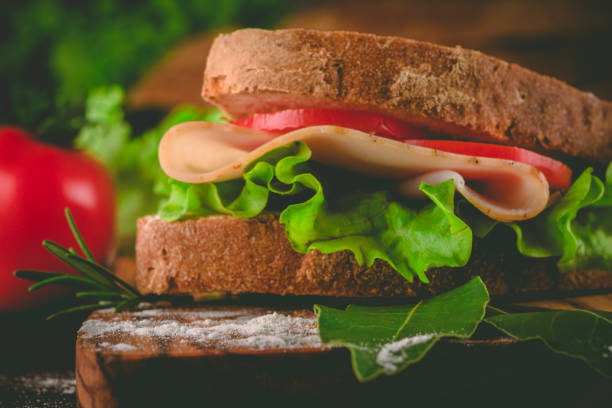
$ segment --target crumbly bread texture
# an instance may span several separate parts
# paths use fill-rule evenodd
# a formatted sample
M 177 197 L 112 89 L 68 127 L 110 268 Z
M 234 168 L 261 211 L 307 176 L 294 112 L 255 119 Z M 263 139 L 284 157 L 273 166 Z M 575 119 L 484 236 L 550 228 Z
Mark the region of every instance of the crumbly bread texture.
M 219 36 L 214 42 L 207 61 L 202 94 L 205 99 L 217 105 L 234 118 L 242 118 L 252 114 L 299 108 L 344 108 L 384 113 L 453 137 L 515 145 L 557 156 L 571 156 L 607 163 L 612 157 L 612 103 L 598 99 L 593 94 L 582 92 L 556 79 L 538 74 L 511 63 L 460 47 L 451 48 L 408 39 L 350 32 L 326 32 L 297 29 L 270 31 L 255 29 L 245 29 Z
M 465 267 L 432 269 L 427 273 L 432 283 L 409 282 L 385 262 L 377 260 L 372 267 L 359 266 L 349 250 L 327 255 L 315 250 L 305 255 L 295 252 L 288 241 L 283 227 L 275 214 L 263 214 L 249 220 L 228 216 L 213 216 L 177 222 L 166 222 L 155 216 L 139 218 L 136 242 L 136 287 L 143 293 L 197 294 L 204 292 L 254 293 L 334 296 L 341 297 L 424 297 L 444 292 L 465 282 L 477 275 L 481 276 L 491 293 L 495 295 L 554 290 L 571 290 L 612 288 L 612 273 L 604 271 L 587 271 L 559 274 L 553 260 L 522 258 L 511 245 L 475 245 L 470 262 Z

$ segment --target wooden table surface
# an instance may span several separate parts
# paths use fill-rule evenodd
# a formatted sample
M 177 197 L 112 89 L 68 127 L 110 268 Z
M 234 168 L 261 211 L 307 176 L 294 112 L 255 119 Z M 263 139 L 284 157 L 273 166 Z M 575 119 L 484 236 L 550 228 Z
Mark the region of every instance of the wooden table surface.
M 352 399 L 359 397 L 362 403 L 369 401 L 381 390 L 410 390 L 411 402 L 430 405 L 445 404 L 479 406 L 478 401 L 487 401 L 486 406 L 537 406 L 536 401 L 545 404 L 539 406 L 607 407 L 612 399 L 612 387 L 609 381 L 597 374 L 580 361 L 555 355 L 538 342 L 498 344 L 485 343 L 468 346 L 457 341 L 448 341 L 437 345 L 423 361 L 409 368 L 400 376 L 390 377 L 384 387 L 376 383 L 361 385 L 364 391 L 354 395 Z M 76 333 L 87 314 L 77 315 L 48 322 L 44 320 L 45 311 L 0 315 L 0 407 L 76 407 L 76 399 L 74 374 Z M 341 380 L 337 387 L 354 384 L 347 350 L 338 350 L 329 360 Z M 338 399 L 326 391 L 312 392 L 310 400 L 301 395 L 301 401 L 326 405 Z M 259 393 L 248 396 L 241 394 L 234 395 L 237 403 L 253 398 L 262 402 L 272 394 Z M 592 298 L 576 298 L 564 304 L 578 306 L 593 305 Z M 612 295 L 598 296 L 597 305 L 612 305 Z M 291 401 L 291 396 L 283 395 L 283 402 Z M 346 395 L 342 400 L 351 400 L 351 395 Z M 559 307 L 561 301 L 555 301 L 554 306 Z

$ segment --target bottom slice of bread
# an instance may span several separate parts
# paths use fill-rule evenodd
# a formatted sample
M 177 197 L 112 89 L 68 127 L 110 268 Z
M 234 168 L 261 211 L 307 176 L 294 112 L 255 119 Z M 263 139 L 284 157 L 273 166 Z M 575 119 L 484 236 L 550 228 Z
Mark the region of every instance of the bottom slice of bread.
M 378 259 L 371 267 L 359 266 L 351 252 L 346 251 L 330 254 L 324 254 L 316 250 L 304 255 L 293 250 L 276 215 L 264 214 L 245 220 L 229 216 L 213 216 L 177 222 L 166 222 L 153 215 L 139 219 L 136 243 L 136 280 L 138 289 L 144 293 L 171 294 L 194 294 L 210 292 L 287 294 L 347 297 L 424 297 L 444 292 L 465 282 L 475 276 L 481 276 L 492 295 L 514 294 L 528 292 L 612 289 L 612 273 L 599 270 L 559 273 L 555 265 L 556 260 L 527 258 L 519 255 L 514 246 L 493 239 L 476 241 L 468 265 L 458 268 L 437 268 L 426 272 L 432 283 L 409 282 L 385 262 Z

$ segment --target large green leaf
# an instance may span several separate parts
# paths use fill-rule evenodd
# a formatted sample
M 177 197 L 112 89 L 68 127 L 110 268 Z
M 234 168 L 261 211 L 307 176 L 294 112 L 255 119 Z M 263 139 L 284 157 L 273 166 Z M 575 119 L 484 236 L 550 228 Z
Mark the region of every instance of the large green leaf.
M 354 371 L 359 381 L 369 381 L 383 373 L 389 375 L 397 373 L 409 365 L 419 361 L 440 338 L 448 336 L 466 338 L 471 336 L 484 316 L 489 297 L 488 293 L 481 279 L 477 277 L 468 283 L 445 294 L 420 302 L 415 305 L 380 307 L 349 306 L 343 311 L 319 305 L 314 306 L 318 319 L 319 334 L 323 343 L 327 345 L 342 345 L 350 349 Z
M 592 367 L 603 375 L 612 378 L 612 314 L 603 312 L 593 312 L 582 310 L 565 310 L 563 311 L 550 311 L 526 313 L 504 314 L 486 318 L 485 320 L 512 337 L 521 340 L 540 339 L 553 351 L 567 356 L 584 360 Z

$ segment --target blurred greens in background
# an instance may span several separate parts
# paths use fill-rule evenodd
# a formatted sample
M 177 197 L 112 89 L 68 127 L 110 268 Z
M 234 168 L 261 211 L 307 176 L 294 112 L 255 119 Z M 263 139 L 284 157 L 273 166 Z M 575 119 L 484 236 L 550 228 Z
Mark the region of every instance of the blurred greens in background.
M 86 102 L 85 120 L 74 142 L 75 146 L 92 154 L 106 165 L 115 180 L 119 204 L 117 216 L 117 233 L 127 247 L 131 247 L 130 239 L 134 236 L 136 229 L 136 219 L 145 214 L 156 213 L 160 200 L 169 194 L 169 180 L 158 164 L 158 145 L 164 133 L 173 125 L 187 121 L 207 120 L 218 121 L 222 112 L 216 110 L 203 111 L 195 107 L 181 106 L 172 111 L 155 127 L 141 134 L 134 134 L 130 125 L 126 120 L 122 107 L 125 95 L 121 87 L 116 85 L 96 88 L 90 92 Z
M 88 91 L 99 86 L 113 84 L 130 85 L 169 48 L 186 35 L 205 31 L 227 25 L 268 27 L 274 25 L 288 10 L 287 2 L 280 0 L 196 0 L 176 1 L 172 0 L 130 1 L 109 0 L 89 1 L 61 0 L 30 0 L 26 1 L 2 1 L 2 13 L 5 17 L 0 30 L 0 123 L 21 126 L 47 139 L 67 145 L 80 126 L 83 106 Z
M 147 213 L 155 213 L 167 178 L 160 170 L 157 159 L 157 145 L 165 130 L 174 124 L 189 120 L 218 119 L 218 111 L 205 112 L 193 107 L 178 107 L 158 124 L 163 112 L 124 112 L 122 106 L 125 96 L 124 88 L 128 88 L 157 60 L 176 43 L 188 35 L 207 31 L 227 25 L 266 27 L 273 26 L 289 9 L 288 3 L 281 0 L 219 0 L 215 1 L 191 0 L 177 2 L 172 0 L 133 1 L 103 0 L 97 1 L 34 0 L 2 2 L 4 21 L 0 29 L 0 124 L 22 127 L 44 141 L 68 147 L 72 145 L 88 151 L 103 162 L 115 178 L 118 196 L 118 212 L 117 229 L 123 248 L 130 248 L 137 217 Z

